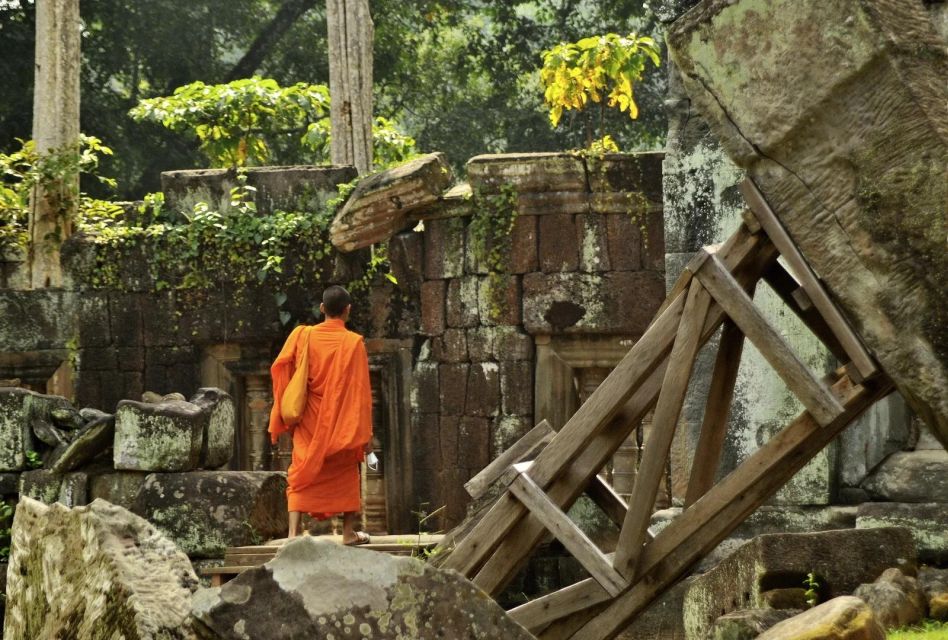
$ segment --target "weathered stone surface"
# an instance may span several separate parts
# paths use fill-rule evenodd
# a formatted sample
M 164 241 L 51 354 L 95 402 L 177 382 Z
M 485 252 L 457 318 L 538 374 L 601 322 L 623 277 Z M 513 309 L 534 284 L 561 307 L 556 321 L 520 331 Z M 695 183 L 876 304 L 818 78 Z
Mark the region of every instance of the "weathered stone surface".
M 430 220 L 425 222 L 425 245 L 424 249 L 425 263 L 424 273 L 426 278 L 430 280 L 448 278 L 455 278 L 464 274 L 465 221 L 461 218 L 448 218 L 437 220 Z
M 0 496 L 6 496 L 19 493 L 20 474 L 16 473 L 0 473 Z
M 566 192 L 587 192 L 587 179 L 583 159 L 578 155 L 563 153 L 526 153 L 524 154 L 488 154 L 476 156 L 468 161 L 466 166 L 467 174 L 473 190 L 488 193 L 499 193 L 502 187 L 509 185 L 520 193 L 537 192 L 547 193 Z
M 860 528 L 889 527 L 905 527 L 911 531 L 917 547 L 919 560 L 923 562 L 941 564 L 948 562 L 948 503 L 865 503 L 858 506 L 855 527 Z
M 874 499 L 897 502 L 937 502 L 948 503 L 948 450 L 923 450 L 917 451 L 894 453 L 883 461 L 866 479 L 860 486 Z
M 939 569 L 932 567 L 920 567 L 917 580 L 927 600 L 929 617 L 937 620 L 948 621 L 948 569 Z
M 551 214 L 539 217 L 539 245 L 538 252 L 541 271 L 548 272 L 577 271 L 579 265 L 579 250 L 580 246 L 575 216 L 568 214 Z
M 103 418 L 93 421 L 77 432 L 75 438 L 51 464 L 49 468 L 58 473 L 72 471 L 89 462 L 112 445 L 115 433 L 115 418 L 106 414 Z
M 761 592 L 760 597 L 762 602 L 768 607 L 774 609 L 803 609 L 807 608 L 807 602 L 806 589 L 799 587 L 794 588 L 783 588 L 771 589 Z
M 446 280 L 434 280 L 421 283 L 421 333 L 430 336 L 438 336 L 442 334 L 445 328 Z
M 412 558 L 395 557 L 302 537 L 287 544 L 270 563 L 246 572 L 219 588 L 199 590 L 194 596 L 193 613 L 201 637 L 217 640 L 244 640 L 248 638 L 294 638 L 364 637 L 381 639 L 442 637 L 460 640 L 525 639 L 534 637 L 511 620 L 493 600 L 456 573 L 442 571 Z
M 55 503 L 59 498 L 63 476 L 46 469 L 34 469 L 20 474 L 20 497 L 28 497 L 46 504 Z
M 264 540 L 279 537 L 285 533 L 287 524 L 286 481 L 285 472 L 222 471 L 200 471 L 187 473 L 148 474 L 130 510 L 151 522 L 191 557 L 222 557 L 226 547 L 259 544 Z
M 0 388 L 0 471 L 19 471 L 25 468 L 26 461 L 25 452 L 31 438 L 31 431 L 27 419 L 29 414 L 25 404 L 25 398 L 33 393 L 25 389 L 10 387 Z
M 201 408 L 206 415 L 206 422 L 204 426 L 199 464 L 201 468 L 212 469 L 220 467 L 228 463 L 233 454 L 234 442 L 234 437 L 236 429 L 236 408 L 233 398 L 221 389 L 207 387 L 200 388 L 190 400 L 191 403 Z
M 617 638 L 617 640 L 686 640 L 682 615 L 682 601 L 691 579 L 687 578 L 672 587 L 649 605 Z
M 206 419 L 201 408 L 190 403 L 177 401 L 156 403 L 142 403 L 126 400 L 118 403 L 115 418 L 114 459 L 115 469 L 146 471 L 185 471 L 198 468 Z
M 868 604 L 878 622 L 887 629 L 915 624 L 925 616 L 927 604 L 924 594 L 914 578 L 903 574 L 899 569 L 886 569 L 874 583 L 860 585 L 852 594 Z
M 890 0 L 827 3 L 819 0 L 739 1 L 706 0 L 675 22 L 667 34 L 671 57 L 681 70 L 686 89 L 734 160 L 755 179 L 791 236 L 853 321 L 856 328 L 914 409 L 939 432 L 943 444 L 948 445 L 948 371 L 944 300 L 948 294 L 945 206 L 948 196 L 944 172 L 948 157 L 948 88 L 942 80 L 948 75 L 948 54 L 921 2 Z M 821 46 L 812 45 L 819 28 Z M 826 73 L 811 73 L 820 66 Z
M 444 154 L 435 153 L 425 155 L 394 168 L 373 174 L 360 181 L 332 223 L 330 232 L 333 245 L 343 251 L 348 252 L 387 240 L 407 225 L 409 212 L 435 204 L 444 190 L 449 186 L 452 179 L 450 169 Z
M 199 585 L 188 558 L 146 521 L 118 507 L 99 500 L 88 506 L 71 509 L 58 505 L 47 506 L 29 499 L 22 499 L 18 506 L 13 524 L 10 563 L 8 574 L 4 636 L 8 638 L 134 638 L 140 640 L 191 640 L 195 638 L 189 622 L 191 594 Z
M 460 278 L 453 279 L 448 282 L 446 297 L 446 321 L 448 327 L 472 327 L 477 325 L 479 320 L 478 313 L 478 278 L 474 276 L 467 276 Z
M 808 573 L 815 573 L 821 600 L 850 593 L 860 584 L 876 579 L 886 568 L 897 567 L 911 572 L 915 571 L 915 550 L 911 532 L 901 528 L 843 530 L 808 533 L 760 535 L 746 544 L 711 570 L 695 579 L 684 598 L 684 618 L 688 638 L 702 638 L 718 617 L 732 610 L 765 607 L 761 593 L 774 589 L 803 587 Z M 847 549 L 845 554 L 838 553 L 840 549 Z
M 101 499 L 128 509 L 132 508 L 148 474 L 144 472 L 126 471 L 117 471 L 93 476 L 90 482 L 89 495 L 89 500 Z
M 83 506 L 88 504 L 89 500 L 89 484 L 90 474 L 81 471 L 64 474 L 60 488 L 59 496 L 57 502 L 67 507 Z
M 771 627 L 801 612 L 799 610 L 789 609 L 780 610 L 767 608 L 765 609 L 743 609 L 734 611 L 718 618 L 708 632 L 708 638 L 712 640 L 752 640 Z
M 561 273 L 555 274 L 528 274 L 523 277 L 523 320 L 525 329 L 532 334 L 585 333 L 600 333 L 641 335 L 644 331 L 664 297 L 664 285 L 661 275 L 647 272 L 615 272 L 603 274 Z
M 861 599 L 850 596 L 842 596 L 833 599 L 805 612 L 777 624 L 758 636 L 758 640 L 884 640 L 885 632 L 875 619 L 871 610 Z
M 34 435 L 42 442 L 49 446 L 54 447 L 68 443 L 68 437 L 66 433 L 42 419 L 38 418 L 33 418 L 30 423 Z

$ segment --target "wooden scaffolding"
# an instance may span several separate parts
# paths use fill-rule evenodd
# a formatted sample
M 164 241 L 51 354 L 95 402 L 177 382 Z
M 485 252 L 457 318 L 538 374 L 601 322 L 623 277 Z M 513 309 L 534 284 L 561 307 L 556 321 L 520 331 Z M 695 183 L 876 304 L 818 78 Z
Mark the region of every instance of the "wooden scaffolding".
M 491 595 L 497 595 L 525 564 L 533 550 L 551 534 L 588 570 L 589 578 L 510 610 L 512 617 L 543 640 L 601 640 L 615 637 L 645 608 L 731 532 L 870 405 L 894 389 L 860 341 L 750 179 L 741 187 L 750 208 L 737 232 L 722 245 L 703 248 L 688 265 L 647 330 L 600 386 L 557 433 L 543 422 L 467 484 L 474 497 L 500 482 L 507 487 L 490 508 L 447 535 L 441 565 L 461 572 Z M 714 484 L 745 336 L 750 340 L 805 408 L 803 412 L 718 483 Z M 720 334 L 707 403 L 681 515 L 653 537 L 647 531 L 696 356 L 720 327 Z M 800 360 L 752 302 L 754 290 L 762 279 L 844 365 L 822 380 Z M 597 474 L 648 412 L 654 409 L 653 428 L 627 504 Z M 603 553 L 564 513 L 585 492 L 621 528 L 615 553 Z

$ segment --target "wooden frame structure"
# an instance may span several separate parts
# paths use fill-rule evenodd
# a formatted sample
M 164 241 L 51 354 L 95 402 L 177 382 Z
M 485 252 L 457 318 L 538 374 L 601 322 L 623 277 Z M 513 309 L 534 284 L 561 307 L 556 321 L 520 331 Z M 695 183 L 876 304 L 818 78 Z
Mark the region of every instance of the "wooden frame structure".
M 447 535 L 440 565 L 459 571 L 494 596 L 519 572 L 537 545 L 551 534 L 580 562 L 592 577 L 510 610 L 513 617 L 542 640 L 600 640 L 612 638 L 762 504 L 863 411 L 894 388 L 855 335 L 752 181 L 741 186 L 750 208 L 737 232 L 723 245 L 702 249 L 687 267 L 644 335 L 558 433 L 542 423 L 468 485 L 477 496 L 491 483 L 504 482 L 506 489 L 487 511 Z M 750 340 L 807 409 L 719 482 L 714 485 L 745 336 Z M 682 514 L 652 539 L 647 529 L 698 350 L 721 329 L 711 385 Z M 763 279 L 844 365 L 823 380 L 807 368 L 753 304 L 753 291 Z M 632 430 L 654 407 L 653 429 L 627 505 L 597 475 Z M 621 527 L 616 553 L 604 554 L 564 513 L 584 491 Z

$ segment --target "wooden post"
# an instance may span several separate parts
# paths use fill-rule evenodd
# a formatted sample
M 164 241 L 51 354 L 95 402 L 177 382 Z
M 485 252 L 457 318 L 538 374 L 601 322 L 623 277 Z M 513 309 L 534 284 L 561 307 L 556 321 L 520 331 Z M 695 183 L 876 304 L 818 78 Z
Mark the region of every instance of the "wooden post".
M 373 78 L 372 73 L 374 28 L 369 9 L 368 0 L 327 0 L 327 13 L 330 78 L 331 159 L 333 165 L 354 165 L 360 175 L 370 173 L 372 166 L 372 92 Z
M 78 0 L 36 0 L 34 105 L 33 110 L 33 137 L 38 155 L 61 154 L 76 154 L 75 168 L 57 180 L 37 185 L 31 195 L 29 226 L 30 239 L 29 258 L 31 288 L 57 287 L 62 285 L 62 272 L 60 262 L 60 246 L 71 232 L 71 224 L 77 210 L 79 187 L 78 177 L 80 78 L 80 24 Z

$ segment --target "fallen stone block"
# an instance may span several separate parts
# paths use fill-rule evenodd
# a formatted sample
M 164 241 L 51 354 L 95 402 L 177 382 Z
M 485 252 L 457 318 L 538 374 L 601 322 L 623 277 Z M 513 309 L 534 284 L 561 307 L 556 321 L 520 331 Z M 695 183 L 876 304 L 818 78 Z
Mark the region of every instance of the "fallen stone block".
M 899 570 L 894 568 L 885 570 L 875 582 L 861 585 L 852 594 L 860 598 L 869 606 L 880 625 L 887 629 L 911 625 L 925 617 L 927 606 L 925 596 L 915 578 L 905 575 Z
M 919 569 L 917 580 L 927 600 L 929 618 L 948 622 L 948 569 L 940 569 L 926 566 Z
M 146 403 L 124 400 L 118 404 L 115 416 L 114 461 L 115 468 L 121 470 L 154 471 L 185 471 L 196 469 L 199 462 L 206 418 L 202 408 L 187 402 L 173 401 L 157 403 Z
M 394 168 L 373 174 L 360 181 L 332 223 L 330 230 L 332 244 L 343 252 L 349 252 L 386 240 L 409 224 L 408 214 L 436 203 L 444 190 L 451 184 L 451 172 L 443 153 L 434 153 L 425 155 Z
M 233 455 L 235 430 L 236 430 L 236 410 L 233 398 L 225 392 L 216 387 L 199 388 L 195 395 L 190 399 L 191 403 L 201 408 L 207 415 L 202 441 L 200 457 L 200 467 L 206 469 L 215 469 L 228 463 Z
M 780 622 L 799 614 L 802 610 L 789 609 L 779 610 L 769 609 L 747 609 L 734 611 L 718 618 L 710 629 L 708 636 L 709 640 L 753 640 L 765 631 Z
M 850 593 L 861 584 L 872 581 L 888 568 L 897 567 L 914 574 L 916 558 L 913 538 L 909 530 L 895 527 L 882 529 L 858 529 L 817 532 L 761 535 L 748 542 L 707 572 L 694 580 L 684 597 L 683 614 L 688 638 L 703 638 L 718 617 L 734 610 L 767 607 L 763 594 L 769 590 L 804 588 L 808 573 L 813 573 L 819 585 L 819 599 L 823 600 Z
M 911 531 L 917 548 L 918 558 L 921 562 L 936 564 L 945 564 L 948 560 L 948 503 L 880 503 L 859 504 L 856 521 L 856 527 L 862 529 L 881 527 L 903 527 Z
M 85 507 L 70 509 L 58 504 L 47 506 L 25 497 L 17 507 L 11 534 L 12 541 L 6 596 L 5 638 L 69 638 L 100 639 L 125 637 L 140 640 L 194 640 L 189 621 L 192 593 L 197 587 L 198 581 L 186 556 L 146 521 L 119 507 L 100 501 Z
M 872 611 L 861 599 L 850 596 L 840 596 L 775 625 L 757 637 L 758 640 L 885 640 L 885 632 L 873 615 Z
M 191 557 L 206 558 L 223 557 L 226 547 L 261 544 L 268 539 L 284 536 L 287 528 L 286 476 L 282 472 L 220 471 L 199 471 L 187 473 L 151 474 L 147 476 L 130 510 L 151 522 Z
M 20 474 L 20 487 L 19 492 L 21 496 L 30 498 L 46 504 L 51 504 L 58 501 L 62 484 L 63 476 L 47 469 L 34 469 Z
M 25 452 L 31 445 L 32 436 L 24 399 L 33 393 L 25 389 L 13 387 L 0 388 L 0 471 L 20 471 L 26 468 L 26 461 Z
M 297 638 L 362 637 L 380 639 L 443 637 L 459 640 L 528 639 L 534 637 L 509 618 L 498 604 L 459 574 L 440 570 L 413 558 L 392 556 L 303 537 L 288 543 L 271 562 L 243 573 L 220 588 L 200 589 L 194 596 L 193 613 L 196 628 L 202 637 L 224 640 L 243 640 L 250 638 L 292 637 Z
M 943 449 L 902 452 L 894 453 L 877 466 L 860 485 L 873 500 L 909 503 L 928 503 L 935 502 L 948 503 L 948 451 Z
M 922 2 L 895 0 L 772 0 L 703 0 L 669 27 L 666 43 L 694 108 L 702 114 L 731 157 L 756 182 L 782 224 L 908 402 L 948 446 L 948 340 L 944 300 L 948 297 L 948 255 L 946 251 L 948 186 L 943 170 L 948 164 L 948 52 Z
M 76 432 L 74 439 L 63 448 L 54 459 L 50 460 L 49 468 L 58 473 L 66 473 L 87 464 L 104 452 L 113 444 L 115 435 L 115 416 L 107 415 L 88 424 Z

